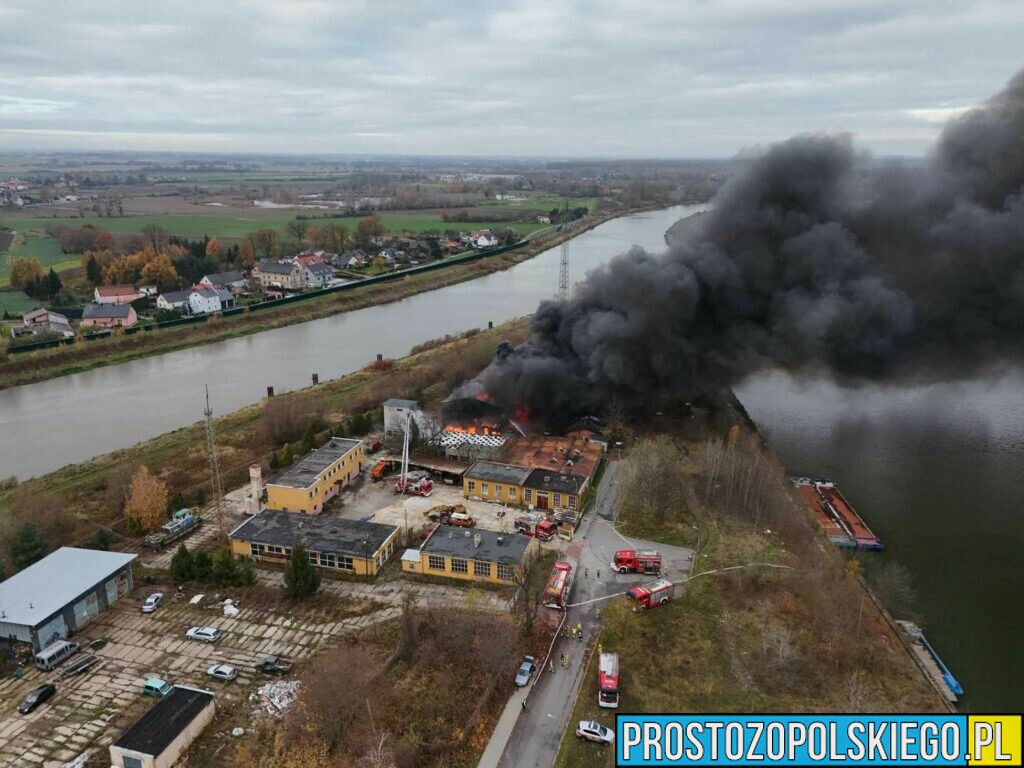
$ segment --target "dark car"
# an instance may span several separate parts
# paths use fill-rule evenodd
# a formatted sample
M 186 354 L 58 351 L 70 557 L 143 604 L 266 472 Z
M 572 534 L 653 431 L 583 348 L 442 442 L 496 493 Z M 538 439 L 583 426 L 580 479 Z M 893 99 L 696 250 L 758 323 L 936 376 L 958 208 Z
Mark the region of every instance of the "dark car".
M 56 691 L 56 687 L 51 684 L 44 684 L 29 692 L 25 697 L 17 708 L 19 713 L 26 714 L 30 713 L 35 710 L 38 706 L 53 696 Z

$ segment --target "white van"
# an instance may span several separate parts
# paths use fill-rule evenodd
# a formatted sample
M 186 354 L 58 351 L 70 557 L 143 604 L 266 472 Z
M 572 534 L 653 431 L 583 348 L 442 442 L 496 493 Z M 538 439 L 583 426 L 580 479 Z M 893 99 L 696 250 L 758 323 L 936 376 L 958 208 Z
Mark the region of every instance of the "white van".
M 78 643 L 64 640 L 60 640 L 48 646 L 34 656 L 34 663 L 37 668 L 44 671 L 48 671 L 56 667 L 69 657 L 73 655 L 79 651 L 80 647 Z

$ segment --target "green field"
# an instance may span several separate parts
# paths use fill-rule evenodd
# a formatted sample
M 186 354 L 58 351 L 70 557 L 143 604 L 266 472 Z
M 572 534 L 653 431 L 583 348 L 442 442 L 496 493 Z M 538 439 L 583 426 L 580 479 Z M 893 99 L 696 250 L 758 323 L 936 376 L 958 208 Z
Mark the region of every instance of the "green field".
M 53 239 L 47 236 L 25 235 L 19 231 L 15 236 L 10 248 L 0 254 L 0 287 L 8 285 L 10 264 L 16 257 L 36 258 L 45 270 L 52 267 L 58 272 L 80 266 L 80 258 L 72 254 L 66 254 L 61 251 L 58 243 Z
M 193 237 L 204 236 L 234 238 L 242 237 L 260 228 L 272 228 L 283 234 L 285 225 L 296 218 L 296 210 L 251 210 L 229 213 L 213 210 L 208 214 L 158 214 L 108 218 L 92 217 L 58 219 L 18 217 L 0 218 L 0 225 L 19 231 L 44 232 L 48 226 L 57 223 L 73 226 L 89 224 L 116 234 L 139 233 L 144 226 L 155 224 L 171 234 Z M 430 214 L 397 214 L 383 213 L 378 215 L 390 233 L 410 232 L 417 233 L 431 229 L 442 230 L 449 228 L 459 230 L 502 229 L 510 225 L 504 222 L 442 222 L 439 216 Z M 310 225 L 343 224 L 352 232 L 361 216 L 342 217 L 306 220 Z M 523 236 L 545 225 L 534 222 L 516 222 L 511 225 Z
M 0 318 L 5 311 L 13 315 L 21 315 L 39 306 L 39 302 L 29 297 L 21 291 L 7 290 L 0 290 Z

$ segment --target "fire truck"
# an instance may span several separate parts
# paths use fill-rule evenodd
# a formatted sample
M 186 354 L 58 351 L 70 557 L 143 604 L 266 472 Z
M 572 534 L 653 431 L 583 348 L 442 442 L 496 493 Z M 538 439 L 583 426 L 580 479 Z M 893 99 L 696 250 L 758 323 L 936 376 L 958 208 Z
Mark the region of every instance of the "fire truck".
M 408 494 L 415 496 L 429 497 L 433 491 L 432 482 L 429 478 L 425 478 L 418 480 L 407 479 L 403 482 L 400 476 L 396 481 L 395 488 L 395 493 Z
M 670 601 L 674 595 L 674 584 L 666 579 L 659 580 L 635 586 L 629 589 L 626 594 L 627 600 L 634 611 L 656 607 Z
M 614 572 L 620 573 L 637 572 L 635 573 L 657 575 L 661 573 L 662 565 L 662 557 L 659 552 L 652 550 L 645 550 L 627 549 L 616 551 L 611 566 Z
M 555 564 L 545 588 L 543 601 L 545 606 L 557 609 L 564 610 L 567 604 L 572 585 L 572 567 L 569 562 L 559 561 Z
M 554 523 L 546 519 L 538 522 L 534 525 L 530 519 L 526 517 L 519 517 L 514 522 L 515 530 L 529 536 L 533 536 L 544 541 L 551 540 L 555 535 L 557 530 Z
M 599 689 L 598 703 L 600 707 L 609 708 L 619 708 L 619 661 L 617 653 L 607 653 L 601 652 L 599 659 L 598 677 Z

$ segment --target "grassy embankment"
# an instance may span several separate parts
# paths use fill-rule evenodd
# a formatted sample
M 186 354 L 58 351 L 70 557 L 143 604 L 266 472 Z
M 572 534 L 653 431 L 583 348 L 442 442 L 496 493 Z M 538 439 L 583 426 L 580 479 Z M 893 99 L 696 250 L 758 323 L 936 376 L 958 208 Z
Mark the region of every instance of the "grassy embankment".
M 665 515 L 639 504 L 624 503 L 619 527 L 623 532 L 668 543 L 693 545 L 700 530 L 700 550 L 684 592 L 666 606 L 635 615 L 618 599 L 605 608 L 599 643 L 620 655 L 622 700 L 619 712 L 943 712 L 945 705 L 912 661 L 892 627 L 865 590 L 855 568 L 828 543 L 793 490 L 778 462 L 749 425 L 724 440 L 713 435 L 680 437 L 682 473 L 673 480 L 677 485 L 676 503 Z M 596 662 L 592 657 L 556 764 L 563 768 L 614 766 L 613 752 L 573 738 L 573 722 L 590 718 L 614 728 L 614 711 L 597 707 Z M 628 469 L 638 450 L 623 462 L 623 499 L 632 494 Z M 753 563 L 777 565 L 787 569 L 760 566 L 719 570 Z M 707 471 L 717 464 L 718 474 L 709 485 Z
M 597 216 L 585 226 L 566 234 L 555 234 L 521 249 L 423 274 L 409 276 L 393 282 L 328 295 L 257 313 L 222 317 L 200 324 L 129 335 L 118 335 L 69 346 L 0 357 L 0 389 L 121 363 L 140 358 L 259 332 L 404 298 L 415 294 L 466 281 L 509 268 L 530 258 L 570 237 L 624 213 Z
M 317 420 L 324 426 L 337 428 L 347 417 L 378 407 L 384 399 L 422 393 L 426 399 L 441 399 L 457 384 L 475 374 L 491 360 L 496 343 L 505 338 L 515 342 L 524 338 L 525 321 L 518 321 L 453 340 L 422 345 L 426 350 L 394 362 L 393 366 L 372 364 L 360 371 L 293 394 L 256 404 L 218 418 L 215 425 L 226 488 L 238 487 L 247 481 L 247 466 L 260 461 L 267 470 L 271 452 L 279 448 L 290 428 L 295 441 L 310 421 Z M 209 494 L 209 474 L 202 424 L 198 422 L 131 447 L 68 466 L 0 492 L 0 558 L 7 552 L 4 543 L 16 525 L 30 519 L 44 528 L 50 547 L 85 541 L 100 528 L 123 531 L 121 511 L 126 481 L 138 465 L 145 464 L 168 485 L 170 493 L 182 492 L 191 504 L 200 489 Z
M 707 212 L 700 212 L 681 218 L 676 222 L 666 231 L 665 236 L 666 243 L 671 246 L 682 240 L 699 225 L 702 218 Z

